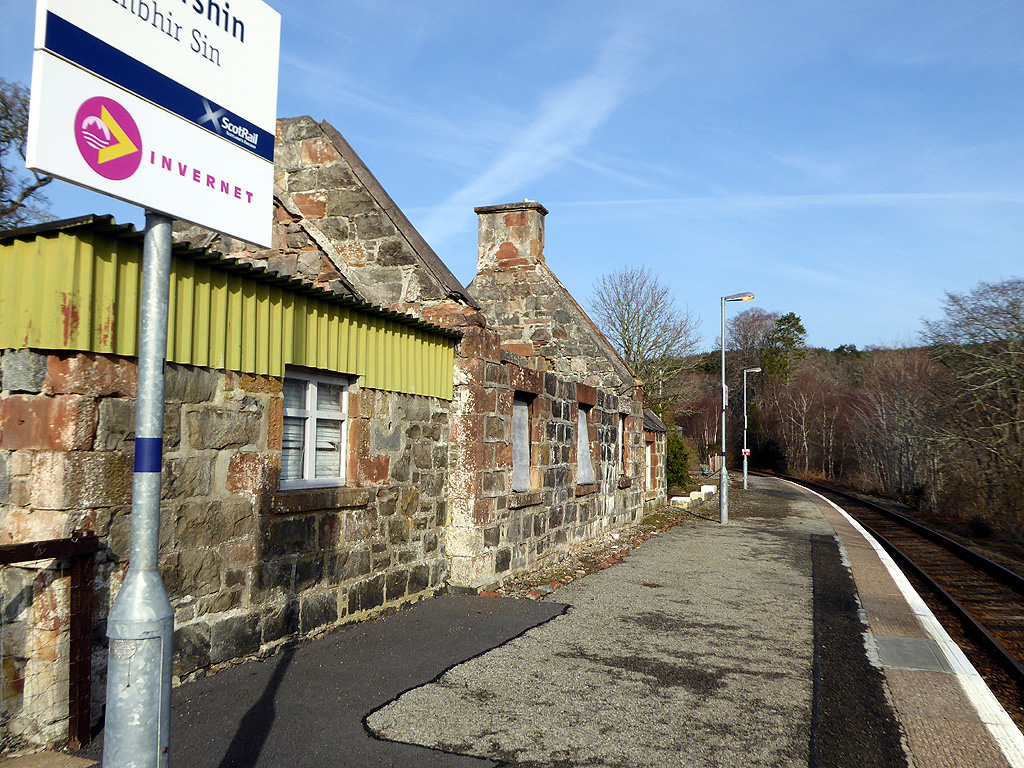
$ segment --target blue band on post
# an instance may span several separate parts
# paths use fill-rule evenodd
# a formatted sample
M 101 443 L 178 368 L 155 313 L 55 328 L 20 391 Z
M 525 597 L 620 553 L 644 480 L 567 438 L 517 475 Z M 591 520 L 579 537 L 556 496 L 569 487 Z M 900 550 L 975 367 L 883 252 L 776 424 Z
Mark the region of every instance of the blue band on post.
M 161 473 L 162 459 L 162 438 L 136 438 L 135 445 L 134 472 L 138 473 L 151 472 Z

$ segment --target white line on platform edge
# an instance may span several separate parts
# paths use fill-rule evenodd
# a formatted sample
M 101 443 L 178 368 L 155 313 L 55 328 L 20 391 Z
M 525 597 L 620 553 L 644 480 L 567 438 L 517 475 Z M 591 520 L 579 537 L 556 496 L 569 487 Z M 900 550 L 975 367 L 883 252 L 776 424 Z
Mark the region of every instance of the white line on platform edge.
M 809 488 L 786 481 L 823 499 L 847 519 L 854 528 L 870 543 L 926 631 L 937 644 L 954 670 L 957 678 L 980 718 L 1000 747 L 1004 755 L 1013 768 L 1024 768 L 1024 736 L 996 698 L 979 673 L 944 629 L 885 549 L 855 520 L 835 503 Z

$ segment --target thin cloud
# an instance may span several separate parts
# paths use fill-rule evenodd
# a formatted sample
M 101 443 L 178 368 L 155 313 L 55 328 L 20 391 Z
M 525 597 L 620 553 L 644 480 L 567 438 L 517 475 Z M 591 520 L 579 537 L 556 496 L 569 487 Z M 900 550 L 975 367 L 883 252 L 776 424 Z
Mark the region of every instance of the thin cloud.
M 426 217 L 420 229 L 429 242 L 441 241 L 467 228 L 472 223 L 465 215 L 473 206 L 500 202 L 567 162 L 575 151 L 587 144 L 595 133 L 621 105 L 628 95 L 631 76 L 639 50 L 633 34 L 621 31 L 605 45 L 594 66 L 586 74 L 552 91 L 541 106 L 539 115 L 511 139 L 507 147 L 491 165 L 434 209 Z
M 282 67 L 291 70 L 281 77 L 282 82 L 298 82 L 298 88 L 303 89 L 302 102 L 309 102 L 313 96 L 320 103 L 338 103 L 355 110 L 377 115 L 393 122 L 405 124 L 416 130 L 452 134 L 456 129 L 455 123 L 396 99 L 382 98 L 379 89 L 360 88 L 341 84 L 347 80 L 341 76 L 336 68 L 311 62 L 299 56 L 286 54 L 281 57 Z M 297 101 L 292 94 L 288 94 L 290 100 Z
M 742 210 L 795 209 L 817 207 L 884 207 L 929 205 L 937 203 L 991 203 L 1017 205 L 1024 204 L 1024 194 L 993 192 L 925 192 L 921 193 L 859 193 L 719 196 L 585 201 L 557 201 L 558 207 L 579 207 L 672 206 L 678 209 L 685 207 L 705 209 Z
M 281 59 L 283 71 L 281 81 L 295 83 L 291 90 L 281 94 L 288 99 L 278 109 L 285 116 L 292 116 L 296 109 L 300 115 L 309 111 L 308 104 L 317 103 L 322 110 L 327 105 L 342 107 L 345 114 L 359 114 L 364 124 L 368 115 L 376 116 L 392 130 L 403 130 L 403 143 L 391 151 L 409 152 L 409 142 L 414 142 L 418 159 L 432 160 L 444 168 L 472 172 L 469 156 L 493 153 L 494 137 L 499 128 L 520 117 L 503 105 L 485 101 L 470 95 L 462 101 L 471 107 L 469 117 L 438 112 L 418 103 L 396 96 L 387 95 L 387 91 L 377 86 L 365 86 L 349 75 L 343 76 L 337 68 L 309 61 L 287 53 Z M 327 109 L 329 119 L 350 141 L 354 138 L 347 123 L 338 121 L 336 110 Z M 356 150 L 365 146 L 367 137 L 364 133 Z M 315 119 L 322 119 L 325 115 L 315 114 Z M 378 130 L 371 138 L 380 138 Z

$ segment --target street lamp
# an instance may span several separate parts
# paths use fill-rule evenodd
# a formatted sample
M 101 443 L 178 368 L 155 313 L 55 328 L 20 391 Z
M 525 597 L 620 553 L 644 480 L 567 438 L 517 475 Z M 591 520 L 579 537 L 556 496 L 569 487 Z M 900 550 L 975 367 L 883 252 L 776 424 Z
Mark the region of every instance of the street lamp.
M 747 447 L 747 431 L 748 427 L 747 410 L 747 374 L 760 372 L 763 370 L 759 367 L 744 369 L 743 374 L 744 417 L 743 446 L 743 489 L 747 491 L 748 485 L 747 481 L 748 473 L 748 459 L 749 451 Z
M 728 524 L 728 483 L 726 463 L 726 409 L 728 405 L 728 393 L 725 381 L 725 302 L 747 301 L 755 298 L 752 293 L 746 292 L 722 297 L 721 302 L 721 381 L 722 395 L 721 438 L 722 443 L 721 458 L 719 504 L 720 508 L 720 524 Z

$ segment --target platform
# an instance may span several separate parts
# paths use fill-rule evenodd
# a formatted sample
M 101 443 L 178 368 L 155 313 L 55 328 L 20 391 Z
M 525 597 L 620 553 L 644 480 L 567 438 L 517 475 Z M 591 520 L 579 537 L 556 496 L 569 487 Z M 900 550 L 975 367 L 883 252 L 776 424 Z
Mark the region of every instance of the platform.
M 367 766 L 625 766 L 631 768 L 678 766 L 763 766 L 1024 768 L 1024 740 L 970 666 L 887 558 L 841 513 L 816 496 L 776 479 L 751 478 L 751 490 L 730 489 L 730 525 L 719 526 L 716 497 L 693 509 L 687 521 L 634 548 L 620 563 L 559 588 L 540 601 L 448 595 L 302 645 L 267 660 L 240 665 L 174 690 L 171 764 L 200 768 Z M 81 756 L 97 758 L 103 745 L 98 742 Z
M 730 490 L 731 525 L 717 525 L 717 500 L 703 506 L 704 516 L 646 543 L 615 568 L 560 589 L 546 599 L 570 605 L 569 613 L 401 698 L 368 719 L 369 728 L 392 738 L 428 746 L 471 745 L 471 753 L 535 765 L 718 766 L 973 766 L 1024 766 L 1024 740 L 981 680 L 886 555 L 851 520 L 820 497 L 778 480 L 754 479 L 750 491 Z
M 910 753 L 916 766 L 1024 766 L 1024 739 L 976 670 L 940 625 L 888 554 L 851 518 L 815 494 L 815 503 L 841 540 L 855 580 L 859 598 L 869 629 L 865 642 L 870 659 L 881 668 Z

